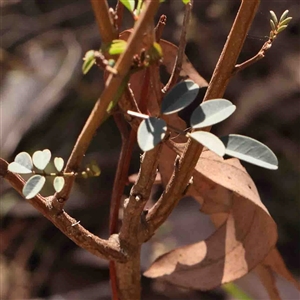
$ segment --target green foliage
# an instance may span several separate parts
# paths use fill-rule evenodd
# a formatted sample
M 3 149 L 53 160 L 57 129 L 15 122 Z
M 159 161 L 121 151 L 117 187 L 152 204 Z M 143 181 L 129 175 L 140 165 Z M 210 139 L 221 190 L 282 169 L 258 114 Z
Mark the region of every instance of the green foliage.
M 163 56 L 163 54 L 161 46 L 156 42 L 154 42 L 152 46 L 149 49 L 147 53 L 149 56 L 149 62 L 155 62 L 162 58 Z
M 221 140 L 216 136 L 213 134 L 209 132 L 203 131 L 196 131 L 189 134 L 187 135 L 192 138 L 196 141 L 215 153 L 220 156 L 224 156 L 225 152 L 225 147 Z
M 67 173 L 61 172 L 64 166 L 64 162 L 63 158 L 59 157 L 55 157 L 53 162 L 56 169 L 57 169 L 58 173 L 49 173 L 45 172 L 45 170 L 50 161 L 51 157 L 51 152 L 48 148 L 43 150 L 39 150 L 33 153 L 32 157 L 26 152 L 22 152 L 18 154 L 15 158 L 13 162 L 8 165 L 8 171 L 15 173 L 22 174 L 34 174 L 26 183 L 23 188 L 23 194 L 26 199 L 30 199 L 36 196 L 40 192 L 44 185 L 46 181 L 46 177 L 54 177 L 53 186 L 56 192 L 60 192 L 63 188 L 65 184 L 65 176 L 80 176 L 85 178 L 90 177 L 95 177 L 100 175 L 101 171 L 96 162 L 93 162 L 87 166 L 86 170 L 80 173 Z M 33 170 L 35 166 L 36 170 Z
M 33 157 L 32 155 L 32 160 L 35 167 L 40 170 L 44 170 L 48 164 L 51 158 L 51 153 L 49 149 L 46 149 L 42 151 L 38 151 L 34 152 Z
M 250 163 L 267 169 L 276 170 L 278 167 L 278 161 L 274 153 L 267 146 L 256 140 L 249 137 L 244 136 L 235 134 L 231 134 L 221 138 L 226 148 L 225 153 L 231 156 L 236 157 L 242 160 Z
M 64 177 L 60 176 L 56 176 L 58 177 L 55 177 L 53 182 L 53 186 L 55 190 L 55 191 L 59 193 L 63 188 L 65 183 L 65 181 Z
M 38 175 L 34 175 L 27 181 L 23 188 L 22 192 L 25 198 L 27 199 L 31 199 L 37 195 L 43 187 L 45 183 L 46 180 L 44 176 Z
M 236 108 L 230 101 L 223 99 L 214 99 L 207 101 L 203 102 L 199 107 L 195 109 L 191 117 L 190 121 L 192 128 L 196 129 L 203 128 L 219 123 L 223 121 L 233 114 Z
M 186 80 L 181 82 L 176 85 L 167 93 L 162 102 L 161 109 L 161 113 L 166 115 L 174 113 L 179 111 L 183 109 L 193 102 L 197 96 L 197 95 L 199 91 L 199 86 L 191 80 Z
M 33 165 L 32 160 L 29 154 L 25 152 L 21 152 L 15 157 L 14 162 L 10 163 L 8 167 L 8 171 L 15 173 L 24 174 L 28 174 L 32 173 L 32 171 Z
M 186 4 L 190 3 L 190 0 L 182 0 L 183 3 Z
M 88 73 L 88 72 L 95 63 L 96 61 L 95 56 L 95 52 L 94 50 L 90 50 L 85 54 L 84 59 L 83 57 L 84 62 L 82 66 L 82 71 L 84 75 Z
M 101 49 L 103 52 L 107 52 L 110 55 L 118 55 L 122 54 L 125 50 L 127 45 L 127 42 L 123 40 L 117 39 L 115 40 L 112 41 L 112 42 L 108 44 L 104 44 Z
M 169 125 L 172 129 L 193 139 L 215 153 L 220 156 L 228 155 L 264 168 L 274 170 L 278 168 L 278 162 L 274 153 L 265 145 L 249 137 L 233 134 L 220 139 L 216 136 L 209 132 L 203 131 L 195 131 L 187 130 L 184 132 Z M 237 107 L 228 100 L 224 99 L 214 99 L 202 103 L 193 111 L 190 121 L 193 130 L 207 127 L 223 121 L 233 114 Z M 161 107 L 161 113 L 166 115 L 180 111 L 194 101 L 198 93 L 199 86 L 190 80 L 186 80 L 175 85 L 163 99 Z M 136 113 L 130 113 L 134 116 L 144 118 L 138 129 L 137 140 L 141 150 L 146 151 L 153 149 L 156 145 L 164 140 L 167 132 L 168 124 L 163 120 L 159 118 L 150 117 Z
M 56 157 L 54 159 L 54 163 L 55 167 L 59 173 L 60 172 L 61 172 L 64 166 L 64 160 L 60 157 Z
M 134 12 L 133 11 L 135 7 L 135 0 L 120 0 L 120 1 L 130 12 Z
M 166 122 L 163 120 L 158 118 L 150 117 L 149 118 L 142 121 L 138 129 L 137 136 L 137 140 L 140 147 L 143 151 L 148 151 L 152 149 L 159 143 L 164 139 L 167 129 Z
M 271 18 L 270 21 L 271 31 L 269 37 L 271 39 L 275 39 L 279 33 L 286 29 L 288 26 L 288 25 L 292 19 L 292 17 L 287 17 L 287 16 L 289 12 L 287 9 L 286 11 L 284 11 L 279 20 L 278 22 L 278 18 L 276 15 L 274 11 L 270 11 Z

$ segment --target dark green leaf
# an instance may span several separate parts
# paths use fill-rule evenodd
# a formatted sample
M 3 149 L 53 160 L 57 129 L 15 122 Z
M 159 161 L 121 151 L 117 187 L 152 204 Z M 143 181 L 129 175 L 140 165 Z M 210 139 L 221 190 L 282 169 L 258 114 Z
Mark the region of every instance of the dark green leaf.
M 27 181 L 23 188 L 22 192 L 26 199 L 30 199 L 36 196 L 40 191 L 43 187 L 46 180 L 44 176 L 38 175 L 34 175 Z
M 218 155 L 222 157 L 225 153 L 225 147 L 221 140 L 216 136 L 213 134 L 209 132 L 203 131 L 198 131 L 188 134 L 188 136 L 189 136 L 210 150 L 214 152 Z
M 199 86 L 194 82 L 191 80 L 186 80 L 181 82 L 176 85 L 167 93 L 162 102 L 161 108 L 161 112 L 166 115 L 174 113 L 179 111 L 183 109 L 193 102 L 195 99 L 197 95 L 199 90 Z
M 144 120 L 143 120 L 140 125 L 138 129 L 137 136 L 137 140 L 140 147 L 144 152 L 153 149 L 156 145 L 162 141 L 165 136 L 167 128 L 166 123 L 164 120 L 152 117 L 149 118 Z
M 221 139 L 224 144 L 226 149 L 225 153 L 230 156 L 236 157 L 240 159 L 250 163 L 267 169 L 276 170 L 278 167 L 278 161 L 276 155 L 267 146 L 260 142 L 256 140 L 249 137 L 235 134 L 231 134 L 228 136 L 222 137 Z
M 191 117 L 190 121 L 192 128 L 202 128 L 216 124 L 226 119 L 235 111 L 236 107 L 230 101 L 223 99 L 215 99 L 203 102 L 200 106 L 196 108 Z

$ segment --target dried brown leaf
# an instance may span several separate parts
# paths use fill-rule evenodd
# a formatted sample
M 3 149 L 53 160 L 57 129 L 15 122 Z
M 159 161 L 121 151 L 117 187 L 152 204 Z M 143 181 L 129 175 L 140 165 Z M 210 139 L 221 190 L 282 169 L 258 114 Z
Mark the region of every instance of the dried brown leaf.
M 260 200 L 257 190 L 252 180 L 237 159 L 224 160 L 210 151 L 204 151 L 196 167 L 193 186 L 188 192 L 197 198 L 202 204 L 201 210 L 209 214 L 219 212 L 221 216 L 228 216 L 225 222 L 206 240 L 201 242 L 176 249 L 158 258 L 146 272 L 144 276 L 155 278 L 159 277 L 177 285 L 188 288 L 205 290 L 213 288 L 221 284 L 232 281 L 246 274 L 263 260 L 275 245 L 277 238 L 276 224 L 270 216 L 267 210 Z
M 259 277 L 261 281 L 265 287 L 271 299 L 277 299 L 281 300 L 280 294 L 276 285 L 275 274 L 278 274 L 291 283 L 300 291 L 300 283 L 294 279 L 292 275 L 287 268 L 278 250 L 275 248 L 273 248 L 266 257 L 255 269 L 255 271 Z

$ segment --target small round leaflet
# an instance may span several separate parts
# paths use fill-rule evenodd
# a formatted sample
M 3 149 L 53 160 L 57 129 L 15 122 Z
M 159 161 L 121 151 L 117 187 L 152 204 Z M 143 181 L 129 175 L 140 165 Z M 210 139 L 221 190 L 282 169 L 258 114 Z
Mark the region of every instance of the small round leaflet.
M 186 80 L 177 84 L 167 93 L 162 102 L 161 109 L 162 114 L 168 115 L 169 114 L 175 113 L 183 109 L 193 102 L 195 99 L 199 91 L 199 87 L 196 83 L 191 80 Z
M 276 155 L 272 151 L 272 150 L 262 143 L 256 140 L 246 136 L 235 134 L 231 134 L 221 138 L 221 139 L 225 146 L 225 154 L 235 157 L 252 164 L 268 169 L 274 170 L 278 169 L 278 161 Z
M 27 152 L 21 152 L 15 157 L 14 162 L 13 162 L 8 165 L 8 171 L 15 173 L 22 174 L 28 174 L 32 173 L 33 164 L 30 156 Z
M 142 121 L 138 129 L 137 136 L 137 140 L 140 147 L 144 152 L 153 149 L 156 145 L 162 141 L 165 136 L 167 128 L 166 123 L 164 120 L 152 117 L 149 117 L 149 118 Z
M 48 164 L 51 158 L 51 152 L 49 149 L 45 149 L 42 151 L 38 151 L 34 152 L 33 156 L 32 157 L 33 165 L 34 163 L 35 167 L 39 169 L 40 170 L 44 170 Z
M 43 187 L 46 180 L 44 176 L 38 175 L 34 175 L 27 181 L 23 188 L 22 192 L 26 199 L 30 199 L 36 196 L 40 191 Z
M 222 157 L 225 153 L 225 147 L 221 140 L 216 136 L 213 134 L 209 132 L 203 131 L 196 131 L 189 134 L 189 136 L 195 140 L 200 143 L 204 146 L 218 155 Z
M 61 172 L 63 168 L 64 164 L 64 162 L 63 158 L 59 157 L 55 157 L 54 159 L 54 163 L 55 167 L 59 173 L 60 172 Z
M 190 121 L 192 128 L 196 129 L 200 128 L 204 128 L 221 122 L 229 117 L 236 110 L 236 106 L 232 104 L 229 100 L 223 99 L 214 99 L 203 102 L 200 106 L 196 108 L 192 114 Z
M 56 176 L 58 177 L 55 177 L 53 182 L 53 186 L 56 192 L 58 193 L 63 189 L 65 182 L 65 181 L 64 177 L 60 176 Z

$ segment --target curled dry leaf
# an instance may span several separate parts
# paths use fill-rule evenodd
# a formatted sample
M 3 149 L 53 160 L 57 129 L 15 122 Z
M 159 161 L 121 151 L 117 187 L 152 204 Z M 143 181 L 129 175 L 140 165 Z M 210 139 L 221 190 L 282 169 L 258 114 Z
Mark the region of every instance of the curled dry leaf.
M 203 152 L 197 164 L 194 174 L 193 187 L 187 192 L 202 203 L 202 211 L 209 214 L 221 213 L 227 215 L 226 221 L 206 240 L 176 249 L 158 258 L 146 272 L 144 276 L 155 278 L 159 277 L 177 285 L 188 288 L 206 290 L 211 289 L 221 284 L 229 282 L 241 277 L 246 274 L 261 262 L 273 248 L 277 239 L 277 231 L 275 223 L 260 200 L 257 190 L 251 178 L 237 159 L 224 159 L 207 150 Z
M 266 257 L 254 270 L 259 277 L 262 283 L 266 289 L 269 295 L 270 299 L 284 299 L 280 293 L 276 284 L 276 279 L 275 275 L 276 273 L 291 283 L 300 291 L 300 283 L 294 279 L 292 275 L 288 270 L 278 250 L 274 247 Z

